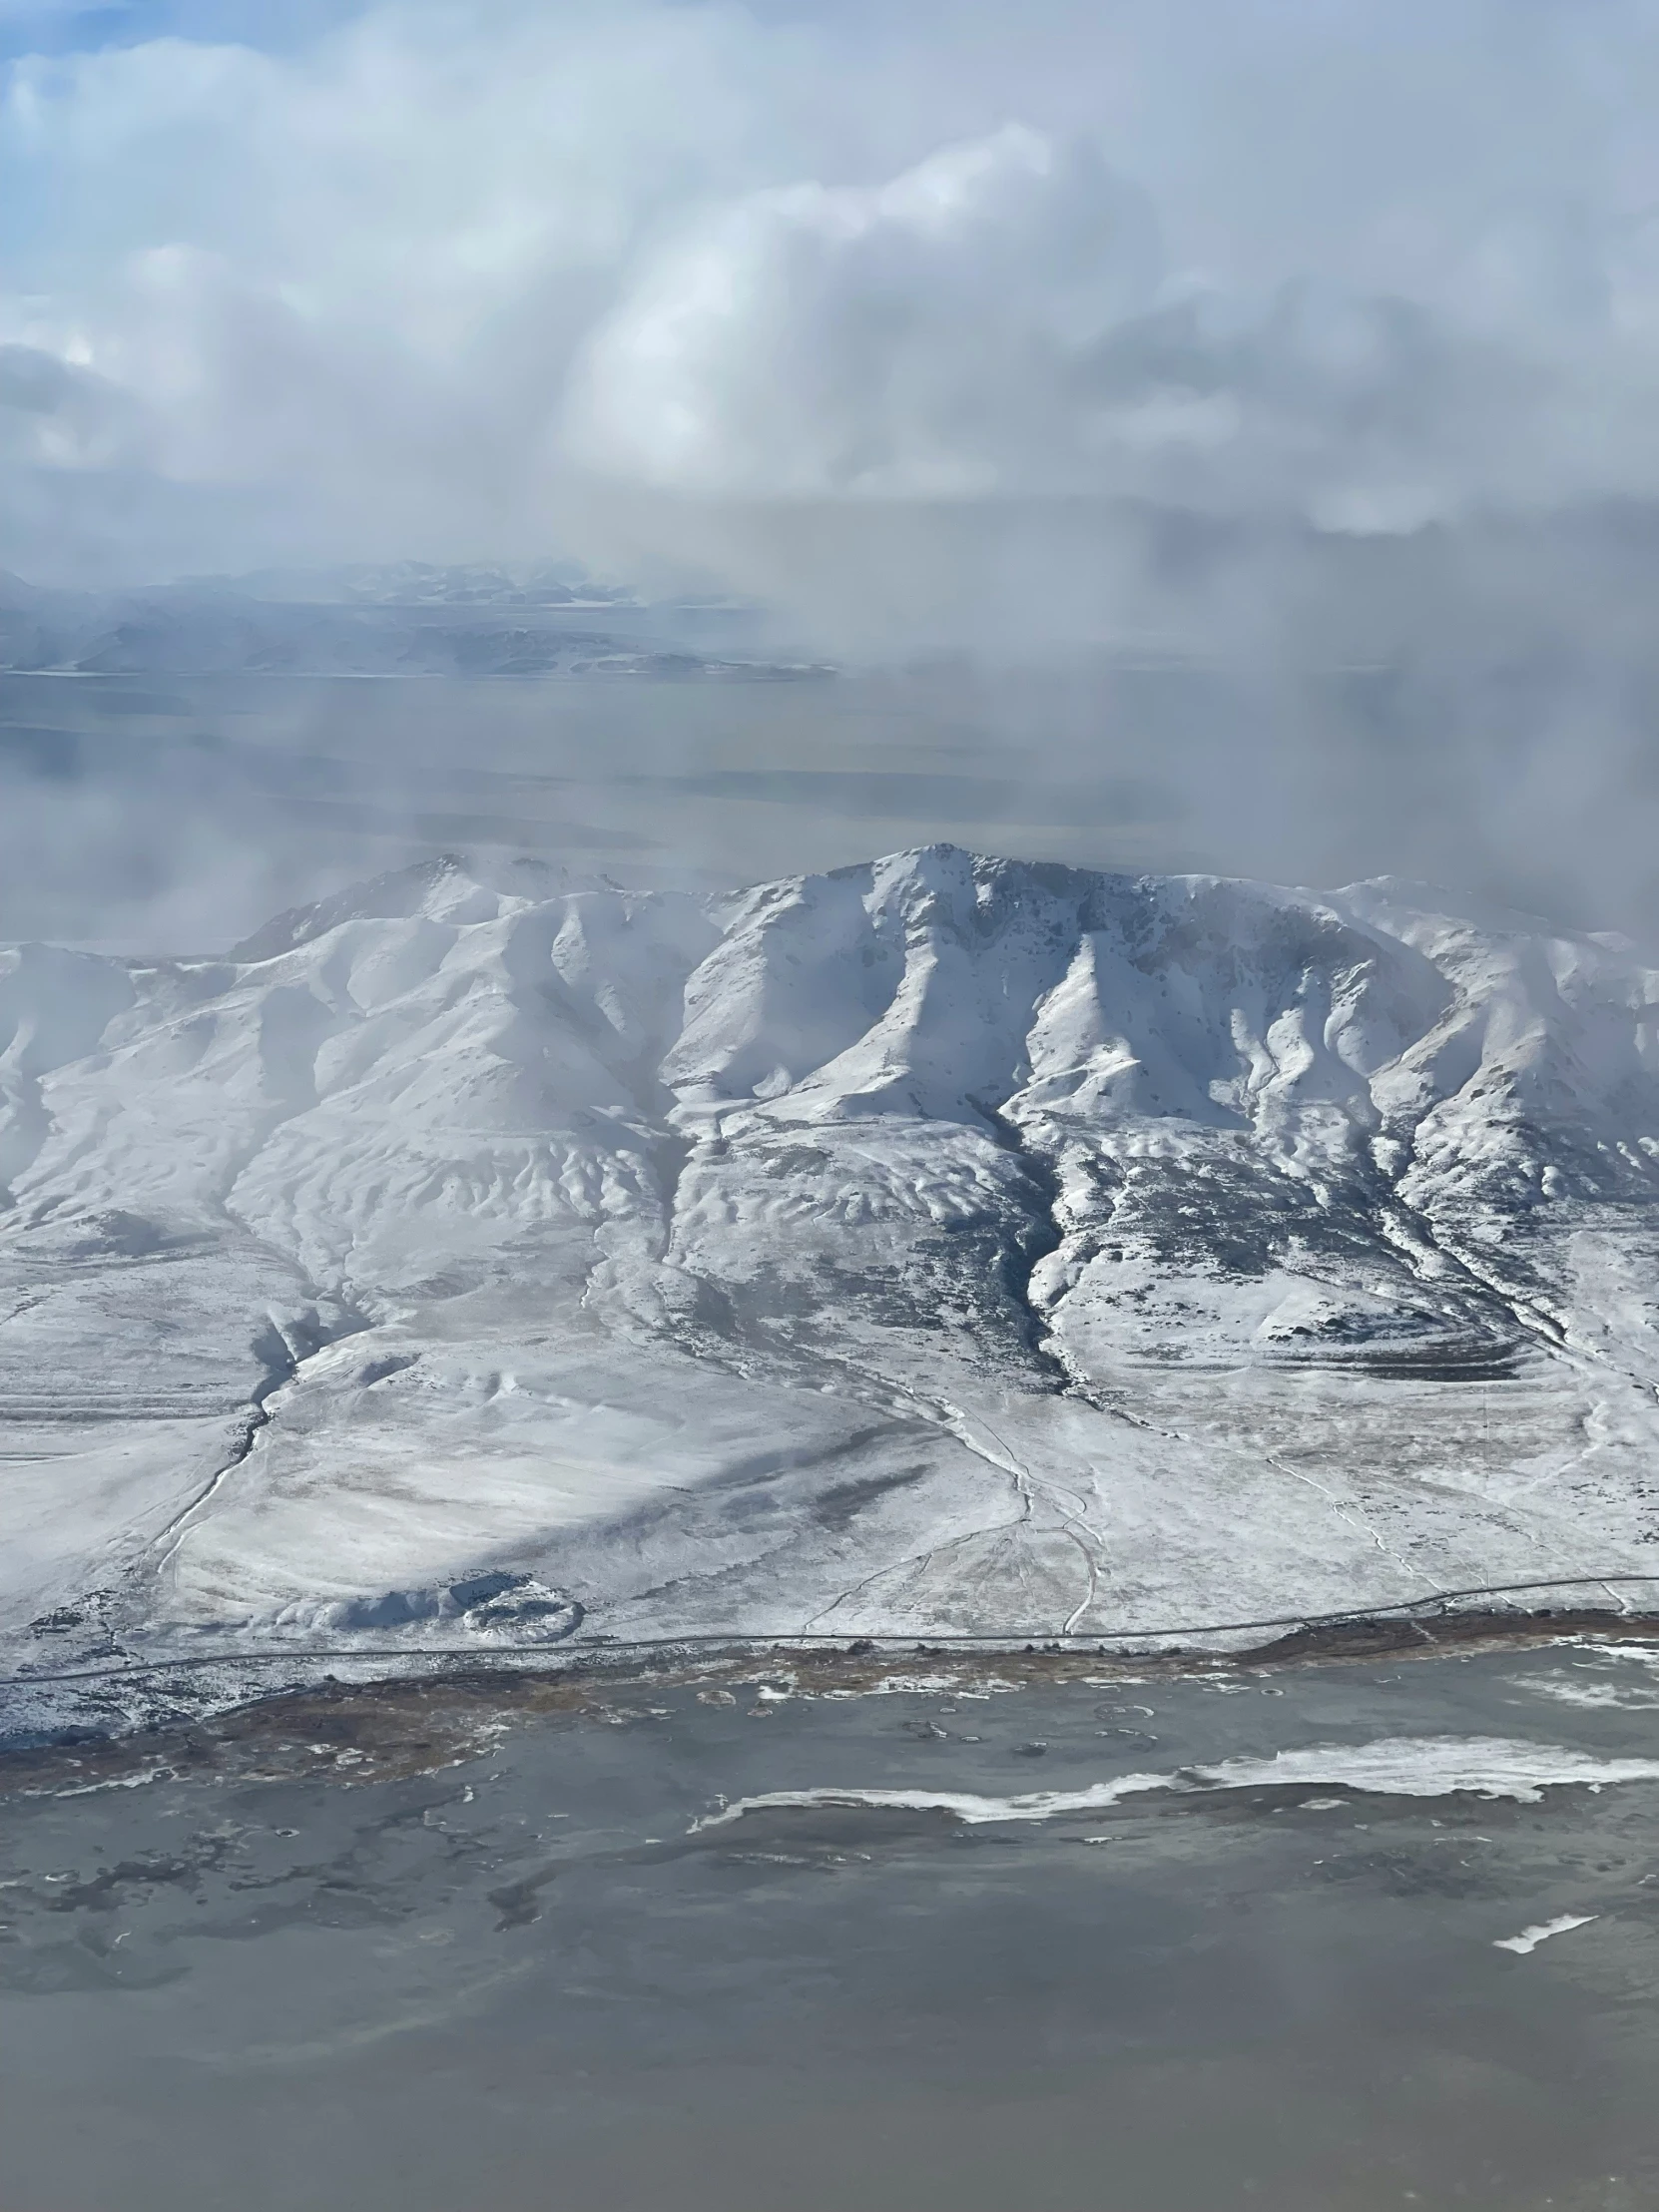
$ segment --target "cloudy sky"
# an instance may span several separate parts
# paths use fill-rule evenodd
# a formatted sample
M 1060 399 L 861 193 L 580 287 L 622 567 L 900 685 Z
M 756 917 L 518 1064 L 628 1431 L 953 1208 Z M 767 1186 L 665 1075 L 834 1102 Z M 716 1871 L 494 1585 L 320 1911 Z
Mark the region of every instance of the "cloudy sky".
M 98 564 L 140 575 L 282 558 L 605 549 L 742 564 L 758 530 L 773 564 L 796 519 L 829 505 L 855 546 L 866 509 L 971 517 L 1007 502 L 1152 501 L 1224 516 L 1289 517 L 1327 532 L 1397 535 L 1478 512 L 1659 492 L 1659 7 L 1634 0 L 865 0 L 708 6 L 651 0 L 468 0 L 464 6 L 250 0 L 0 0 L 0 427 L 12 563 L 41 575 Z
M 1659 0 L 388 0 L 0 1 L 0 565 L 41 583 L 121 583 L 347 559 L 575 557 L 613 576 L 766 598 L 793 642 L 876 663 L 967 646 L 1030 665 L 1101 645 L 1230 671 L 1201 730 L 1115 739 L 1087 696 L 1059 738 L 1009 714 L 1047 773 L 1155 774 L 1185 810 L 1150 859 L 1324 879 L 1382 868 L 1424 873 L 1659 932 Z

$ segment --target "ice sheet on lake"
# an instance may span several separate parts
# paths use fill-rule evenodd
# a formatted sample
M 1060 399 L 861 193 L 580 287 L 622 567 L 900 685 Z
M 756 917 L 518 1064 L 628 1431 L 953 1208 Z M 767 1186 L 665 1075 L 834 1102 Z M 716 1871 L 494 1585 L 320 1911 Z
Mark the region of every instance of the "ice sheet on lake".
M 811 1789 L 765 1793 L 737 1800 L 698 1821 L 693 1830 L 724 1826 L 756 1813 L 796 1809 L 854 1808 L 941 1812 L 970 1825 L 1047 1820 L 1058 1816 L 1099 1811 L 1144 1794 L 1333 1785 L 1374 1794 L 1430 1798 L 1460 1793 L 1534 1803 L 1548 1787 L 1590 1787 L 1659 1780 L 1659 1760 L 1597 1758 L 1565 1748 L 1500 1738 L 1391 1738 L 1361 1745 L 1327 1745 L 1168 1771 L 1129 1774 L 1077 1789 L 997 1797 L 922 1789 Z
M 1543 1941 L 1551 1937 L 1591 1924 L 1599 1916 L 1591 1915 L 1561 1915 L 1550 1921 L 1528 1927 L 1519 1936 L 1495 1939 L 1493 1946 L 1524 1955 L 1529 1953 Z

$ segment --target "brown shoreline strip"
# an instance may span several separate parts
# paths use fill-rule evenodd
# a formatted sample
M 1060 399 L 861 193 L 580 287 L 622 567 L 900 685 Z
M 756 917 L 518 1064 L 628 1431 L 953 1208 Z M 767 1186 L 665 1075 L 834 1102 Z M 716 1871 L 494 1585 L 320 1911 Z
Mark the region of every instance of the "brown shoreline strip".
M 1104 1669 L 1139 1680 L 1378 1659 L 1428 1658 L 1452 1649 L 1503 1649 L 1566 1640 L 1659 1644 L 1659 1614 L 1575 1607 L 1529 1611 L 1501 1607 L 1453 1612 L 1427 1620 L 1393 1614 L 1338 1617 L 1242 1651 L 1218 1655 L 1171 1648 L 1153 1653 L 1035 1641 L 991 1647 L 941 1639 L 855 1639 L 833 1643 L 732 1638 L 666 1642 L 649 1661 L 627 1655 L 640 1647 L 588 1648 L 554 1665 L 490 1664 L 473 1656 L 387 1677 L 280 1690 L 205 1715 L 112 1735 L 0 1750 L 0 1794 L 49 1794 L 136 1785 L 152 1778 L 378 1781 L 435 1771 L 481 1754 L 504 1722 L 537 1717 L 626 1721 L 641 1717 L 626 1701 L 646 1689 L 718 1689 L 787 1681 L 796 1695 L 865 1695 L 910 1672 L 947 1673 L 964 1687 L 991 1674 L 1008 1689 L 1100 1680 Z

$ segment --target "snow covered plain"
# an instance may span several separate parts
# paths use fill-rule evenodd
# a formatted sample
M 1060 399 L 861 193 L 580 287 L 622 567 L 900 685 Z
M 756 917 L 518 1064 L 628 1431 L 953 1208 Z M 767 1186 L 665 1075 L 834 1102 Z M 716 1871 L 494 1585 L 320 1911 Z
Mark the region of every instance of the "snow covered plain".
M 1659 978 L 1624 946 L 1381 881 L 1326 895 L 1209 878 L 1102 875 L 934 847 L 717 897 L 573 886 L 532 862 L 486 872 L 446 859 L 284 916 L 223 958 L 137 963 L 27 944 L 0 953 L 0 1626 L 12 1675 L 128 1655 L 474 1650 L 686 1633 L 1113 1635 L 1389 1603 L 1447 1589 L 1659 1571 Z

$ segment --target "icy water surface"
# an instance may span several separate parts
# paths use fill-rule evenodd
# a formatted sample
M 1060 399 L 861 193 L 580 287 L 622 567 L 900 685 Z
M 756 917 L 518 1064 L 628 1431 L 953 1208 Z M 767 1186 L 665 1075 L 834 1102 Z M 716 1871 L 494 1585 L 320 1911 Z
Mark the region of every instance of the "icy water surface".
M 900 1677 L 880 1695 L 792 1697 L 788 1673 L 748 1670 L 713 1683 L 616 1685 L 567 1710 L 441 1709 L 427 1735 L 377 1731 L 372 1698 L 273 1709 L 256 1733 L 194 1767 L 162 1736 L 142 1762 L 12 1765 L 0 1807 L 0 2205 L 8 2212 L 535 2207 L 913 2212 L 1209 2212 L 1461 2205 L 1630 2210 L 1659 2203 L 1659 1652 L 1567 1645 L 1407 1661 L 998 1688 L 968 1676 Z

